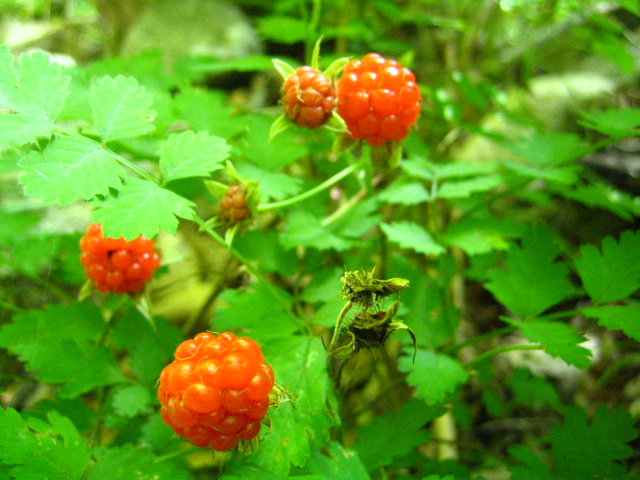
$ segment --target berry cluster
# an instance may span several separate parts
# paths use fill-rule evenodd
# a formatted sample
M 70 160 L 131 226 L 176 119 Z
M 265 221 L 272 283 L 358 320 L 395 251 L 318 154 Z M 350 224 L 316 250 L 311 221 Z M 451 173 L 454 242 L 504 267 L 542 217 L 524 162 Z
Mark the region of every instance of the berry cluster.
M 160 263 L 160 256 L 154 249 L 154 242 L 142 236 L 128 242 L 123 238 L 116 239 L 104 237 L 101 224 L 91 224 L 80 241 L 81 254 L 80 261 L 88 278 L 93 281 L 97 289 L 102 292 L 125 293 L 133 293 L 141 291 L 146 283 L 153 275 Z
M 198 447 L 210 447 L 217 451 L 226 451 L 232 449 L 242 440 L 250 440 L 259 434 L 261 423 L 269 407 L 269 396 L 274 384 L 273 370 L 264 361 L 260 346 L 254 341 L 245 337 L 236 337 L 231 333 L 223 333 L 217 336 L 210 333 L 200 333 L 192 339 L 182 342 L 175 351 L 175 360 L 163 369 L 159 380 L 158 399 L 162 405 L 161 414 L 164 421 L 179 435 Z
M 286 79 L 283 85 L 282 96 L 282 102 L 286 116 L 300 126 L 314 128 L 323 125 L 330 117 L 334 108 L 335 94 L 335 89 L 328 78 L 315 69 L 309 66 L 302 66 Z
M 251 211 L 247 205 L 246 190 L 242 184 L 230 185 L 226 193 L 221 199 L 219 205 L 219 214 L 230 224 L 235 224 L 251 217 Z
M 398 142 L 407 136 L 409 127 L 414 124 L 420 112 L 420 93 L 413 73 L 393 60 L 388 60 L 375 53 L 366 54 L 361 60 L 352 60 L 344 68 L 343 73 L 336 85 L 337 93 L 337 112 L 344 120 L 352 138 L 363 139 L 373 146 L 383 145 L 390 140 Z

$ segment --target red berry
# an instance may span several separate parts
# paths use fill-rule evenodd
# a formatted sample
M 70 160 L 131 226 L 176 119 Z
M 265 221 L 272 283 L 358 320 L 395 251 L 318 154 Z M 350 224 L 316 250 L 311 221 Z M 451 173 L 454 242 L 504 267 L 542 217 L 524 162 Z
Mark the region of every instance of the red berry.
M 333 112 L 335 101 L 335 88 L 329 79 L 317 70 L 309 66 L 304 66 L 299 68 L 285 80 L 282 90 L 282 102 L 286 116 L 300 126 L 314 128 L 323 125 L 329 118 Z
M 86 276 L 91 280 L 99 291 L 118 293 L 135 293 L 143 289 L 145 284 L 153 275 L 160 263 L 160 256 L 155 250 L 153 241 L 141 236 L 129 242 L 123 238 L 117 239 L 105 238 L 100 224 L 91 224 L 80 241 L 81 254 L 80 261 L 84 268 Z
M 245 337 L 239 337 L 227 332 L 217 336 L 210 333 L 201 333 L 177 346 L 174 361 L 163 369 L 159 378 L 158 399 L 162 406 L 160 411 L 162 419 L 179 435 L 200 447 L 210 447 L 219 451 L 232 449 L 241 441 L 248 441 L 259 434 L 261 421 L 267 413 L 270 404 L 269 395 L 274 385 L 273 370 L 265 364 L 260 346 L 254 341 Z
M 229 187 L 226 194 L 220 201 L 218 209 L 222 218 L 230 224 L 234 224 L 251 217 L 251 212 L 246 203 L 246 193 L 244 185 L 240 184 L 236 184 Z
M 336 84 L 337 96 L 337 112 L 344 120 L 352 138 L 362 139 L 375 146 L 383 145 L 389 141 L 400 141 L 407 136 L 409 129 L 415 122 L 420 112 L 420 93 L 412 72 L 395 61 L 385 59 L 376 53 L 370 53 L 361 60 L 352 60 L 344 67 L 343 74 Z

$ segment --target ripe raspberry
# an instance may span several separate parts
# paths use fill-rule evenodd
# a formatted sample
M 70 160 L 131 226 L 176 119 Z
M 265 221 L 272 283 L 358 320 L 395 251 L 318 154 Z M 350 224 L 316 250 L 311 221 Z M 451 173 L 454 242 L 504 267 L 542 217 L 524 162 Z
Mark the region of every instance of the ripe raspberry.
M 123 238 L 116 239 L 104 237 L 101 224 L 91 224 L 80 241 L 81 254 L 80 261 L 88 278 L 93 281 L 97 289 L 102 292 L 125 293 L 134 293 L 142 290 L 146 282 L 152 277 L 160 262 L 159 254 L 154 250 L 154 242 L 142 236 L 128 242 Z
M 393 60 L 387 60 L 375 53 L 369 53 L 361 60 L 352 60 L 344 67 L 343 74 L 336 84 L 337 94 L 337 112 L 344 120 L 353 139 L 363 139 L 373 146 L 383 145 L 390 140 L 398 142 L 407 136 L 409 127 L 413 125 L 420 112 L 420 93 L 413 73 Z
M 335 96 L 335 89 L 328 78 L 315 69 L 309 66 L 302 66 L 297 69 L 294 74 L 289 76 L 284 82 L 282 92 L 282 102 L 286 116 L 300 126 L 314 128 L 323 125 L 330 117 L 334 108 Z
M 264 361 L 260 346 L 254 341 L 245 337 L 237 337 L 229 332 L 217 335 L 205 332 L 181 343 L 175 351 L 175 360 L 163 369 L 159 378 L 158 399 L 162 405 L 160 413 L 165 423 L 172 427 L 175 433 L 199 447 L 210 447 L 219 452 L 233 449 L 241 440 L 250 440 L 257 436 L 269 406 L 269 395 L 274 385 L 273 370 Z
M 244 185 L 240 184 L 236 184 L 229 187 L 224 197 L 220 200 L 219 207 L 219 213 L 228 223 L 235 224 L 251 217 L 251 211 L 247 205 L 246 196 L 246 189 Z

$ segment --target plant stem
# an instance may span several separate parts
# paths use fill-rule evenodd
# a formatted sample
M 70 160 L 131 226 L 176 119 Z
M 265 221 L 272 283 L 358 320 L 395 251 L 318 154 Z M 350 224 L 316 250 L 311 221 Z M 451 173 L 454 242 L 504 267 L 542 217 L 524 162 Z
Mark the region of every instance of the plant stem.
M 467 370 L 471 370 L 474 366 L 491 357 L 498 354 L 503 353 L 510 351 L 527 350 L 543 350 L 545 347 L 542 345 L 533 345 L 527 344 L 525 345 L 515 345 L 500 347 L 498 347 L 483 353 L 468 363 L 466 365 Z
M 305 200 L 330 187 L 361 167 L 364 161 L 360 160 L 359 161 L 349 166 L 315 187 L 301 194 L 282 201 L 264 204 L 260 204 L 257 209 L 259 211 L 266 211 L 292 205 Z
M 466 341 L 448 348 L 443 353 L 453 354 L 457 352 L 463 348 L 481 343 L 491 339 L 497 337 L 511 333 L 518 329 L 515 327 L 504 327 L 482 335 L 476 336 Z
M 267 288 L 274 298 L 281 306 L 283 310 L 288 313 L 292 321 L 302 330 L 308 330 L 308 325 L 301 319 L 295 316 L 291 311 L 289 302 L 284 298 L 281 295 L 278 291 L 250 261 L 234 248 L 227 245 L 224 238 L 203 221 L 199 216 L 193 214 L 192 220 L 204 231 L 208 234 L 221 245 L 229 250 L 229 252 L 249 270 Z
M 348 311 L 349 311 L 353 304 L 350 300 L 345 305 L 340 312 L 336 323 L 331 341 L 327 350 L 331 352 L 333 349 L 337 340 L 341 325 Z

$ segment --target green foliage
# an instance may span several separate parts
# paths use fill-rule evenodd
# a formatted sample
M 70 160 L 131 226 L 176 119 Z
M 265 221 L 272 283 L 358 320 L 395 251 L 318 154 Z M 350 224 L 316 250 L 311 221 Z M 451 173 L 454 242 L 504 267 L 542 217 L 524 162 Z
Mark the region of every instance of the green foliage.
M 194 133 L 190 130 L 182 133 L 170 135 L 160 148 L 160 167 L 164 181 L 167 182 L 183 178 L 208 176 L 210 172 L 223 168 L 223 162 L 227 159 L 229 152 L 229 147 L 223 138 L 210 136 L 205 132 Z
M 401 247 L 411 249 L 426 255 L 440 255 L 446 250 L 441 245 L 437 244 L 430 234 L 424 228 L 417 224 L 412 222 L 394 222 L 389 224 L 384 223 L 380 226 L 390 242 L 396 243 Z

